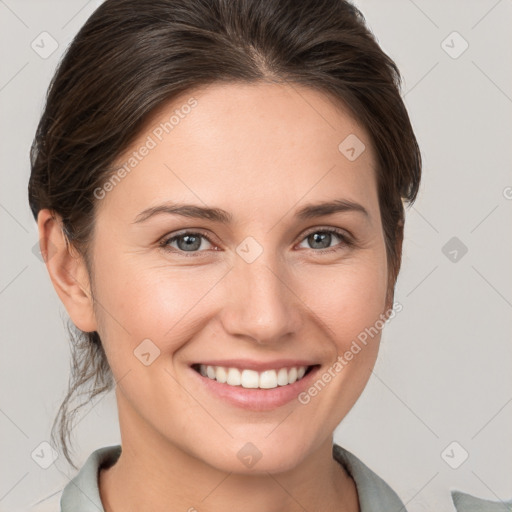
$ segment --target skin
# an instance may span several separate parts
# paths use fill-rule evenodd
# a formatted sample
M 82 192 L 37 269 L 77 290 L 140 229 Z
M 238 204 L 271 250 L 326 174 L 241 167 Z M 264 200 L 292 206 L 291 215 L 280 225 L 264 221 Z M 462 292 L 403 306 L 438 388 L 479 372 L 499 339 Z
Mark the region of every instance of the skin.
M 354 481 L 332 457 L 332 433 L 362 393 L 376 360 L 380 336 L 376 336 L 307 406 L 296 400 L 269 411 L 246 411 L 208 393 L 191 374 L 190 364 L 211 359 L 243 358 L 267 361 L 282 358 L 302 358 L 320 363 L 320 376 L 347 350 L 360 332 L 371 325 L 391 306 L 386 303 L 388 272 L 375 175 L 375 155 L 368 135 L 341 106 L 322 93 L 300 86 L 260 83 L 211 85 L 174 99 L 156 113 L 118 163 L 143 144 L 151 130 L 193 96 L 199 104 L 118 184 L 97 203 L 95 234 L 90 249 L 93 256 L 93 276 L 88 275 L 82 258 L 71 249 L 67 251 L 58 216 L 54 221 L 48 209 L 39 212 L 38 223 L 42 245 L 48 238 L 55 248 L 55 255 L 46 261 L 50 277 L 74 324 L 84 331 L 99 331 L 114 376 L 123 450 L 116 465 L 100 472 L 100 489 L 105 511 L 152 510 L 237 510 L 274 512 L 343 510 L 353 512 L 360 510 Z M 232 224 L 168 214 L 157 215 L 143 223 L 133 223 L 140 211 L 168 201 L 222 208 L 233 215 Z M 294 214 L 303 205 L 337 199 L 351 200 L 365 207 L 368 217 L 357 211 L 340 212 L 301 221 Z M 167 253 L 158 242 L 189 227 L 192 233 L 199 228 L 209 236 L 191 256 L 174 241 Z M 334 234 L 325 250 L 308 241 L 309 234 L 336 227 L 353 236 L 357 245 L 349 246 Z M 337 146 L 352 132 L 365 142 L 366 150 L 353 162 L 340 153 Z M 160 350 L 160 355 L 147 367 L 133 355 L 137 346 L 148 337 Z M 237 254 L 236 248 L 249 235 L 261 245 L 263 253 L 250 264 Z M 236 455 L 249 440 L 263 455 L 252 469 L 244 466 Z

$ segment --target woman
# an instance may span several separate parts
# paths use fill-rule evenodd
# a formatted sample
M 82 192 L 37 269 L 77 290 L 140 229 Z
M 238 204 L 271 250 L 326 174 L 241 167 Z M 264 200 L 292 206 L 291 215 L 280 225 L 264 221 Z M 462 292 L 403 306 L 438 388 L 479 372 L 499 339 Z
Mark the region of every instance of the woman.
M 400 92 L 400 74 L 393 61 L 380 49 L 357 9 L 346 1 L 108 0 L 95 11 L 73 41 L 55 75 L 33 145 L 29 197 L 51 280 L 77 331 L 73 344 L 73 382 L 58 415 L 60 443 L 69 462 L 69 401 L 81 387 L 93 383 L 92 396 L 115 387 L 122 445 L 97 449 L 60 495 L 61 511 L 181 510 L 372 511 L 406 509 L 398 495 L 355 455 L 333 443 L 332 434 L 362 393 L 375 362 L 383 323 L 395 314 L 394 288 L 400 267 L 405 202 L 412 204 L 420 187 L 421 155 Z M 361 336 L 372 327 L 377 334 Z

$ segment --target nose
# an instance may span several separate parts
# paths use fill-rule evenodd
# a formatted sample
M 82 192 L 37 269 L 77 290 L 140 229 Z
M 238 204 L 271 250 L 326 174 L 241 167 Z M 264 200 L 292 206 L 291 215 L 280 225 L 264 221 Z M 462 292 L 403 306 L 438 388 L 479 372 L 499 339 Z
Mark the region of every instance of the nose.
M 307 309 L 290 282 L 289 274 L 285 270 L 282 263 L 278 264 L 273 257 L 264 257 L 265 252 L 255 261 L 248 263 L 240 258 L 236 262 L 228 277 L 227 290 L 228 301 L 221 311 L 222 323 L 226 331 L 233 336 L 243 337 L 259 344 L 275 344 L 288 338 L 299 332 L 304 318 L 304 311 Z

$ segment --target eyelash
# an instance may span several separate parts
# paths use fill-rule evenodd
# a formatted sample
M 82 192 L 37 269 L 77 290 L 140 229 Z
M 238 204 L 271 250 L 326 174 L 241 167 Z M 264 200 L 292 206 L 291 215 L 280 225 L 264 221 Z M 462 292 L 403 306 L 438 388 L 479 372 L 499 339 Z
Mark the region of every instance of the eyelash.
M 334 228 L 315 228 L 303 235 L 299 243 L 303 241 L 309 236 L 315 233 L 325 233 L 334 234 L 340 238 L 341 242 L 336 246 L 323 249 L 308 249 L 321 254 L 336 252 L 345 248 L 351 248 L 355 246 L 355 241 L 342 230 Z M 174 248 L 170 248 L 168 244 L 186 235 L 193 235 L 200 236 L 206 239 L 210 244 L 215 245 L 209 236 L 199 230 L 200 231 L 185 231 L 171 237 L 164 238 L 160 243 L 161 248 L 165 251 L 171 253 L 177 253 L 182 254 L 186 257 L 196 257 L 201 256 L 205 251 L 184 251 Z

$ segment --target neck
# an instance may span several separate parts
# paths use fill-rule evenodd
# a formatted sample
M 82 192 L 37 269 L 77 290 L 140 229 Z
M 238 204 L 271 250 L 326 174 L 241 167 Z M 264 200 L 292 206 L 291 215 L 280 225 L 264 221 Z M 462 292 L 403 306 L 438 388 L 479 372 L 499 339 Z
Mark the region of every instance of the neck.
M 359 512 L 357 493 L 355 483 L 345 470 L 332 456 L 332 439 L 328 439 L 297 466 L 289 470 L 276 473 L 265 472 L 246 474 L 222 471 L 186 452 L 150 428 L 132 409 L 126 411 L 118 401 L 120 425 L 129 425 L 129 428 L 121 428 L 122 452 L 117 462 L 111 468 L 100 470 L 99 483 L 101 498 L 106 512 L 145 510 L 160 512 L 171 510 L 221 512 L 228 510 L 243 510 L 247 512 L 301 512 L 305 510 Z M 121 417 L 129 413 L 130 419 Z

